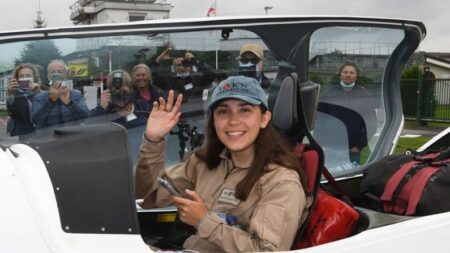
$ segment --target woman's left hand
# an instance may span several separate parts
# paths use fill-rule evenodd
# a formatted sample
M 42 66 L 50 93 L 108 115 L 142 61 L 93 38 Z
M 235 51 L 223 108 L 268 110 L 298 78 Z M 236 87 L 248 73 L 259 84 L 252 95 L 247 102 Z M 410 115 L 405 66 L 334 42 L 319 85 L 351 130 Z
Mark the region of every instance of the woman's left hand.
M 184 197 L 179 197 L 173 196 L 173 204 L 177 207 L 179 216 L 182 221 L 187 224 L 192 226 L 196 226 L 204 216 L 208 214 L 208 210 L 201 197 L 197 195 L 194 191 L 186 190 L 185 193 L 193 199 L 182 198 Z

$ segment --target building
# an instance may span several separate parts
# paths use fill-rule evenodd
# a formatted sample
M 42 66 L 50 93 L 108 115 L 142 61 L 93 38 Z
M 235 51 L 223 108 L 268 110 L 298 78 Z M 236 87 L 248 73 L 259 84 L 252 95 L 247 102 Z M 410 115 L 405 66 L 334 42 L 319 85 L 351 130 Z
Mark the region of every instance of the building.
M 418 66 L 422 69 L 422 68 L 426 68 L 430 72 L 432 73 L 434 78 L 439 79 L 450 79 L 450 53 L 428 52 L 419 51 L 413 54 L 407 63 L 407 67 Z
M 161 2 L 157 3 L 156 0 L 101 0 L 103 1 L 95 0 L 79 0 L 69 8 L 72 10 L 70 18 L 75 25 L 103 24 L 108 23 L 118 23 L 138 21 L 158 19 L 168 19 L 170 16 L 170 11 L 173 6 L 167 3 Z
M 166 19 L 170 18 L 170 11 L 173 6 L 164 2 L 156 2 L 156 0 L 79 0 L 69 8 L 72 10 L 70 18 L 75 25 L 105 24 L 108 23 L 122 23 L 149 20 Z M 80 51 L 99 49 L 104 47 L 115 46 L 130 45 L 144 47 L 148 44 L 148 39 L 142 36 L 138 36 L 131 41 L 125 41 L 120 37 L 113 38 L 109 37 L 81 40 L 77 41 L 77 50 Z M 157 35 L 152 41 L 162 41 L 161 45 L 168 39 Z
M 0 72 L 0 110 L 6 110 L 7 92 L 7 88 L 9 79 L 11 78 L 11 74 L 13 70 L 14 69 L 7 69 L 9 70 L 4 70 Z

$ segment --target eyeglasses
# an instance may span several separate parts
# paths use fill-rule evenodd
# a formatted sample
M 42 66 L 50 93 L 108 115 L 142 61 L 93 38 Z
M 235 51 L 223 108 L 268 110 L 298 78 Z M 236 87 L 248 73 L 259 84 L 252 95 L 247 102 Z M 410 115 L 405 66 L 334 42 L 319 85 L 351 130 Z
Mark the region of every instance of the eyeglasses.
M 257 58 L 252 59 L 240 58 L 239 61 L 243 64 L 248 64 L 249 62 L 256 65 L 256 64 L 260 63 L 258 62 L 262 60 Z

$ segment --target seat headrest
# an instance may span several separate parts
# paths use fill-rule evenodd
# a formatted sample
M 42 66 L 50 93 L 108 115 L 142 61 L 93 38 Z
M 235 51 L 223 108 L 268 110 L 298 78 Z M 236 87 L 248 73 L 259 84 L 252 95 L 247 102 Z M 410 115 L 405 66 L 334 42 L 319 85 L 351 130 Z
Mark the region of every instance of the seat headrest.
M 282 82 L 280 86 L 279 92 L 272 111 L 273 117 L 273 122 L 276 127 L 281 131 L 286 133 L 291 130 L 298 120 L 296 103 L 297 104 L 296 98 L 297 84 L 296 86 L 297 79 L 295 73 L 285 77 Z

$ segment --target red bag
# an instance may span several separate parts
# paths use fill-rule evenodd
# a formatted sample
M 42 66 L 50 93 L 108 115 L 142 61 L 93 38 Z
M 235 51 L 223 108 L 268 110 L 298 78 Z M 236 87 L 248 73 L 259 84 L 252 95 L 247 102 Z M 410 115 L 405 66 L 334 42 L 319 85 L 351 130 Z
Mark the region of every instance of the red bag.
M 315 196 L 315 200 L 309 216 L 305 225 L 301 227 L 293 246 L 293 249 L 297 249 L 311 247 L 345 238 L 351 234 L 357 223 L 360 214 L 350 205 L 326 192 L 318 187 Z M 295 147 L 294 152 L 299 159 L 305 170 L 309 183 L 306 188 L 313 193 L 315 192 L 315 185 L 319 183 L 320 175 L 323 174 L 327 179 L 330 185 L 337 191 L 345 195 L 343 191 L 326 168 L 320 168 L 319 163 L 319 158 L 318 153 L 314 150 L 305 150 L 306 145 L 300 144 Z
M 356 224 L 359 217 L 359 213 L 356 210 L 346 203 L 338 199 L 321 189 L 319 189 L 316 195 L 315 203 L 310 215 L 306 228 L 299 240 L 298 239 L 293 247 L 297 249 L 310 247 L 326 243 L 345 238 L 351 234 Z

